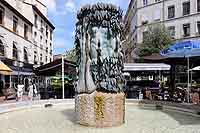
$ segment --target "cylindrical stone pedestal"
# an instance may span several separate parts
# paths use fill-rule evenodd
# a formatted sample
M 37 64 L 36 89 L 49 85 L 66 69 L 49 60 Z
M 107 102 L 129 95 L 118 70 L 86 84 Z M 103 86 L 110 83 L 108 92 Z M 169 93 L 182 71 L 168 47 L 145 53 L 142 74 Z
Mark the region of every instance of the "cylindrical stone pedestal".
M 95 92 L 91 94 L 82 94 L 76 95 L 75 100 L 75 106 L 77 121 L 79 124 L 87 126 L 102 127 L 109 127 L 122 125 L 124 123 L 125 111 L 125 97 L 124 93 L 109 93 Z

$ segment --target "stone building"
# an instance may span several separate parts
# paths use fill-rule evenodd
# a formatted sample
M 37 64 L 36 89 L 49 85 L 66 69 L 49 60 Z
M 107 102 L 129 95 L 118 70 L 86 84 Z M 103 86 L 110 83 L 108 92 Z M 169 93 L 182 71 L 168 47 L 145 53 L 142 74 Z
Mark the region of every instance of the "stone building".
M 25 78 L 33 74 L 33 68 L 51 62 L 53 59 L 52 51 L 53 45 L 52 41 L 53 39 L 53 32 L 55 28 L 49 20 L 47 16 L 47 7 L 42 3 L 38 0 L 0 0 L 0 54 L 1 60 L 13 70 L 11 78 L 13 82 L 23 82 Z M 4 80 L 5 75 L 1 75 L 1 80 Z
M 134 59 L 138 57 L 137 56 L 138 46 L 142 43 L 144 38 L 143 36 L 148 32 L 147 30 L 149 26 L 159 24 L 164 24 L 169 31 L 171 37 L 177 41 L 181 40 L 194 39 L 198 39 L 200 36 L 200 0 L 131 0 L 126 14 L 124 18 L 124 22 L 126 27 L 126 40 L 124 43 L 126 57 L 126 61 L 129 62 L 134 62 Z M 133 47 L 132 51 L 129 50 L 130 48 L 127 49 L 127 45 L 129 45 Z

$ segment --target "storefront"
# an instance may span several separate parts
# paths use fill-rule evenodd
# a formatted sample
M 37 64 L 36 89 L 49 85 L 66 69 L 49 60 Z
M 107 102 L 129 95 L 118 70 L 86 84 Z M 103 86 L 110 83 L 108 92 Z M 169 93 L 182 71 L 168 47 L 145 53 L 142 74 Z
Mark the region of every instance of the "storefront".
M 0 94 L 2 94 L 2 90 L 6 87 L 4 86 L 8 86 L 8 88 L 11 84 L 11 76 L 12 72 L 11 68 L 10 68 L 2 62 L 0 60 Z
M 52 62 L 36 68 L 35 73 L 38 78 L 39 90 L 41 95 L 41 99 L 55 98 L 61 99 L 64 93 L 64 97 L 66 98 L 70 98 L 74 97 L 75 93 L 75 90 L 73 84 L 74 80 L 76 77 L 76 63 L 66 60 L 66 59 L 62 61 L 61 59 L 57 59 Z M 63 71 L 64 86 L 64 88 L 63 89 L 62 78 L 62 73 Z M 62 64 L 64 68 L 63 70 L 62 68 Z
M 31 64 L 29 64 L 21 62 L 16 61 L 9 59 L 4 59 L 3 61 L 11 70 L 12 68 L 12 71 L 10 75 L 11 75 L 10 78 L 10 83 L 11 83 L 10 87 L 12 88 L 16 88 L 16 85 L 21 84 L 25 85 L 25 91 L 26 91 L 29 85 L 29 83 L 32 79 L 33 75 L 34 77 L 33 69 L 33 65 Z

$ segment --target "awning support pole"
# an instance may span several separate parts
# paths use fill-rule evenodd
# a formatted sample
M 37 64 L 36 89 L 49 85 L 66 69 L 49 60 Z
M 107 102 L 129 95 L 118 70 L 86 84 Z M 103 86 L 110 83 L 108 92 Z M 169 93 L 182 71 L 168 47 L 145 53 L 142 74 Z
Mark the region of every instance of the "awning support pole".
M 190 101 L 190 72 L 189 74 L 190 67 L 190 63 L 189 65 L 190 61 L 188 56 L 187 60 L 188 72 L 188 80 L 187 87 L 187 91 L 188 95 L 187 93 L 188 97 L 188 104 Z
M 62 95 L 63 93 L 62 98 L 65 99 L 64 90 L 64 55 L 62 55 Z

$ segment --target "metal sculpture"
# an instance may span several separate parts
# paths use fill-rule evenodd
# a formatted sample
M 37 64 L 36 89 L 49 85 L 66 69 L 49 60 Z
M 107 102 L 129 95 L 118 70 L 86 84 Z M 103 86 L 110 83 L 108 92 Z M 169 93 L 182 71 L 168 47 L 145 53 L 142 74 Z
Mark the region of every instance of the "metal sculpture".
M 111 4 L 98 3 L 91 6 L 89 5 L 83 6 L 77 16 L 78 21 L 76 24 L 76 29 L 75 42 L 78 58 L 78 76 L 79 78 L 77 84 L 76 91 L 78 94 L 85 93 L 89 94 L 95 91 L 95 90 L 105 92 L 110 92 L 117 93 L 122 91 L 123 79 L 122 75 L 123 63 L 122 59 L 123 55 L 121 45 L 121 36 L 123 27 L 122 20 L 122 10 Z

